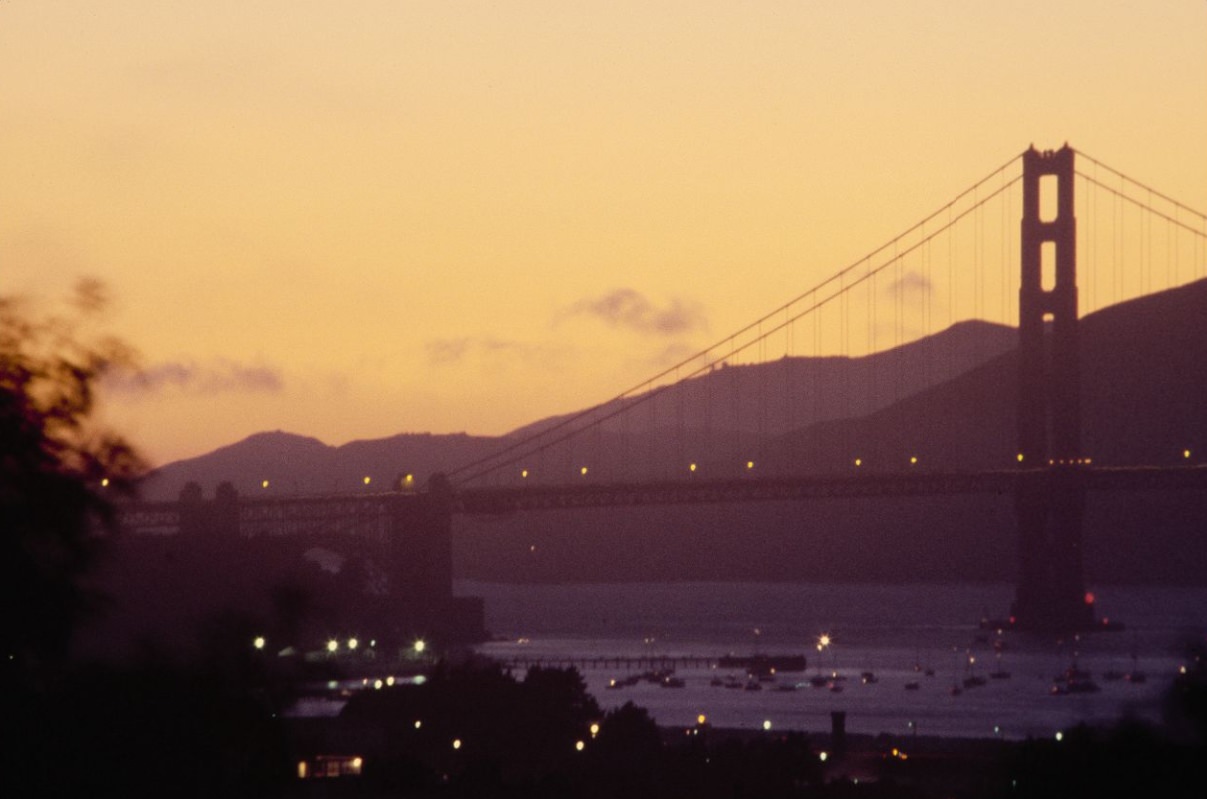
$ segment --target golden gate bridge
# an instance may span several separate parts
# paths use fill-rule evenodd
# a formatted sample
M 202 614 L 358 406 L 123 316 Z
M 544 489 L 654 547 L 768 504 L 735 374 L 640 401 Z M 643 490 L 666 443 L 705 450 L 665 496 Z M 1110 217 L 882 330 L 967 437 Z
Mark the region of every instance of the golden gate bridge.
M 1085 598 L 1082 528 L 1085 505 L 1094 492 L 1207 488 L 1207 468 L 1197 464 L 1192 435 L 1153 464 L 1104 463 L 1083 446 L 1080 320 L 1085 313 L 1201 279 L 1207 274 L 1207 216 L 1067 145 L 1056 151 L 1025 150 L 906 231 L 750 324 L 598 405 L 508 437 L 494 453 L 435 476 L 419 491 L 410 477 L 388 492 L 250 499 L 229 492 L 207 503 L 197 495 L 174 502 L 125 505 L 121 517 L 127 529 L 198 530 L 219 526 L 248 535 L 373 539 L 389 549 L 408 602 L 452 597 L 451 516 L 548 509 L 980 493 L 1012 494 L 1019 534 L 1018 568 L 1011 622 L 1022 628 L 1050 631 L 1092 630 L 1097 623 Z M 911 346 L 970 318 L 1017 325 L 1015 431 L 965 452 L 933 422 L 864 441 L 834 424 L 845 418 L 875 415 L 957 378 L 970 367 L 968 352 Z M 860 364 L 831 374 L 797 368 L 805 361 Z

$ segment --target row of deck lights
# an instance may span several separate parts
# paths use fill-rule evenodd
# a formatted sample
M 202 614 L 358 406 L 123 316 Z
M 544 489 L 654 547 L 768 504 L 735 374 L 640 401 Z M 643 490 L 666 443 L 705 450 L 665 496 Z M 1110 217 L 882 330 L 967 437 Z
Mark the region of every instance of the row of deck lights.
M 1090 457 L 1074 459 L 1048 459 L 1048 465 L 1091 465 L 1093 461 Z M 415 479 L 413 474 L 406 474 L 399 483 L 402 488 L 408 490 L 414 487 Z M 699 463 L 691 462 L 688 466 L 688 472 L 695 474 L 699 469 Z M 1190 460 L 1193 452 L 1189 449 L 1183 449 L 1181 455 L 1183 460 Z M 864 459 L 856 456 L 853 460 L 853 466 L 858 468 L 864 466 Z M 590 472 L 589 466 L 584 465 L 579 468 L 579 476 L 588 476 Z M 531 476 L 530 470 L 525 468 L 520 471 L 520 477 L 525 480 Z M 910 457 L 908 461 L 911 466 L 919 465 L 920 459 L 915 455 Z M 748 460 L 745 464 L 745 468 L 749 471 L 755 468 L 754 460 Z M 1024 453 L 1017 453 L 1016 457 L 1017 463 L 1023 463 L 1025 459 Z M 372 481 L 371 476 L 364 476 L 362 481 L 365 486 L 369 486 Z M 264 479 L 261 484 L 262 489 L 266 489 L 270 487 L 269 479 Z M 101 487 L 107 487 L 110 479 L 104 478 L 101 482 Z
M 1078 459 L 1048 459 L 1048 465 L 1092 465 L 1092 459 L 1087 457 Z M 415 479 L 413 474 L 406 474 L 399 482 L 399 487 L 403 490 L 412 491 L 415 486 Z M 1189 461 L 1194 453 L 1189 449 L 1184 449 L 1181 453 L 1183 461 Z M 695 474 L 699 469 L 699 465 L 695 462 L 691 462 L 688 466 L 688 472 Z M 862 457 L 857 457 L 853 459 L 853 467 L 862 467 L 864 463 Z M 525 479 L 529 478 L 531 474 L 530 470 L 525 468 L 520 471 L 520 478 Z M 581 476 L 589 476 L 589 467 L 584 465 L 578 470 Z M 106 477 L 101 479 L 100 486 L 105 489 L 110 486 L 110 479 Z M 269 489 L 271 484 L 269 479 L 262 479 L 261 484 L 261 489 Z M 916 465 L 920 462 L 918 456 L 911 456 L 908 463 L 912 466 Z M 745 468 L 749 471 L 755 468 L 754 460 L 748 460 L 745 464 Z M 368 486 L 372 483 L 372 477 L 367 475 L 362 478 L 363 485 Z M 1025 459 L 1023 453 L 1017 453 L 1016 457 L 1017 463 L 1023 463 Z
M 1047 461 L 1048 465 L 1091 465 L 1093 462 L 1092 458 L 1086 457 L 1075 459 L 1051 459 Z M 864 459 L 860 457 L 855 457 L 852 462 L 854 467 L 858 468 L 864 466 Z M 699 470 L 699 466 L 695 461 L 688 464 L 688 471 L 694 474 Z M 908 458 L 909 465 L 917 466 L 920 462 L 919 456 L 913 455 Z M 1192 455 L 1192 450 L 1184 449 L 1181 454 L 1183 460 L 1189 460 Z M 529 469 L 522 469 L 519 476 L 523 479 L 529 478 L 531 473 Z M 589 467 L 585 465 L 580 467 L 579 472 L 581 476 L 587 476 L 589 472 Z M 745 467 L 748 471 L 754 469 L 755 461 L 747 461 Z M 1025 462 L 1025 456 L 1019 452 L 1016 456 L 1017 463 Z

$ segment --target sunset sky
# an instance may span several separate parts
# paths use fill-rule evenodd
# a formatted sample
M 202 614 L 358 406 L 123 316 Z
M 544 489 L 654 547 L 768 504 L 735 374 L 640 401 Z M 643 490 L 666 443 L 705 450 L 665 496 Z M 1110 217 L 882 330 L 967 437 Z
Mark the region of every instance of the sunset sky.
M 495 434 L 602 400 L 775 306 L 888 239 L 1026 147 L 1070 144 L 1201 210 L 1207 210 L 1207 2 L 853 0 L 849 2 L 523 2 L 246 2 L 0 0 L 0 292 L 52 300 L 84 275 L 103 279 L 113 297 L 108 326 L 140 350 L 146 379 L 109 390 L 105 414 L 157 463 L 203 453 L 261 430 L 283 429 L 332 443 L 411 432 Z

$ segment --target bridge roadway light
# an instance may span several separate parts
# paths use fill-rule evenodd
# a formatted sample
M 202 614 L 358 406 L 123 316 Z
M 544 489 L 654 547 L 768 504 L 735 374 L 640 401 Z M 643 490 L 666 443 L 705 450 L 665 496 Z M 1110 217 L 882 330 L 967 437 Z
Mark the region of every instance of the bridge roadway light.
M 326 650 L 330 653 L 335 653 L 338 651 L 339 645 L 338 641 L 335 639 L 329 639 L 326 645 Z
M 348 640 L 347 645 L 349 650 L 353 650 L 357 649 L 359 645 L 359 640 L 355 637 L 353 637 Z
M 413 645 L 413 649 L 414 653 L 418 655 L 422 655 L 426 648 L 426 642 L 422 639 L 417 639 Z

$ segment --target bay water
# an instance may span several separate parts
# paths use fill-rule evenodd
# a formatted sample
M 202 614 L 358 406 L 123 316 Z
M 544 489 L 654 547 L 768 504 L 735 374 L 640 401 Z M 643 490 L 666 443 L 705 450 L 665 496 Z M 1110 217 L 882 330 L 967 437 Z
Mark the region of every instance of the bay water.
M 630 701 L 647 709 L 661 726 L 692 726 L 701 714 L 717 727 L 829 732 L 832 711 L 845 711 L 847 730 L 851 733 L 1017 739 L 1052 736 L 1079 723 L 1106 725 L 1130 717 L 1156 723 L 1162 719 L 1162 701 L 1193 643 L 1204 643 L 1207 632 L 1207 588 L 1102 587 L 1095 598 L 1096 614 L 1125 624 L 1125 630 L 1058 637 L 980 629 L 980 619 L 1006 617 L 1014 589 L 1008 585 L 890 585 L 762 583 L 583 584 L 549 585 L 487 583 L 463 580 L 454 584 L 457 595 L 483 597 L 492 641 L 477 647 L 480 653 L 503 659 L 575 659 L 774 654 L 807 656 L 806 672 L 780 673 L 758 691 L 722 687 L 716 681 L 747 682 L 740 669 L 678 668 L 681 689 L 643 681 L 621 689 L 609 688 L 610 681 L 636 673 L 621 666 L 580 668 L 589 690 L 606 710 Z M 1054 679 L 1073 665 L 1090 673 L 1099 691 L 1053 695 Z M 809 677 L 843 675 L 839 691 L 810 686 Z M 966 678 L 986 678 L 993 672 L 1010 674 L 965 689 Z M 1118 677 L 1139 672 L 1147 678 L 1142 683 Z M 875 681 L 861 681 L 862 672 L 871 672 Z M 823 634 L 831 644 L 818 650 Z

